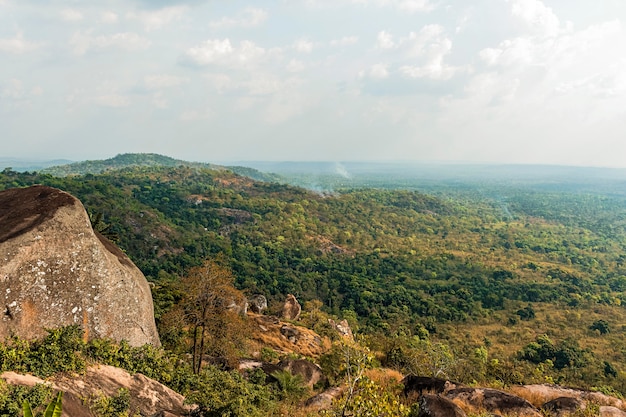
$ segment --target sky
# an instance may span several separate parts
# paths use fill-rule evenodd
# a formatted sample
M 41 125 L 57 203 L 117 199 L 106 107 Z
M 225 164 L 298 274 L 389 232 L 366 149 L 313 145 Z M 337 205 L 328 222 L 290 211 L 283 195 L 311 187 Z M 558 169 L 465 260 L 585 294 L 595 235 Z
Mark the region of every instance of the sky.
M 543 164 L 626 167 L 626 1 L 622 0 L 199 0 L 0 0 L 0 153 L 1 157 L 80 160 L 108 158 L 120 153 L 152 152 L 186 160 L 208 162 L 245 161 L 420 161 Z

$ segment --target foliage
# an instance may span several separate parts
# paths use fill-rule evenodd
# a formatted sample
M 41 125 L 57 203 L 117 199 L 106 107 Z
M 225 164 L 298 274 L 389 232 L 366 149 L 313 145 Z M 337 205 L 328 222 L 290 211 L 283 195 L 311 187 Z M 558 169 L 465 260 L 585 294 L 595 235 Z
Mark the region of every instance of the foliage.
M 43 413 L 38 413 L 36 417 L 61 417 L 62 411 L 62 392 L 58 392 L 57 396 L 51 400 L 52 401 L 48 404 Z M 26 398 L 23 402 L 23 411 L 24 417 L 33 417 L 33 414 L 31 406 L 28 400 Z
M 135 417 L 140 415 L 137 413 L 132 413 L 130 409 L 130 395 L 128 389 L 124 388 L 120 388 L 115 395 L 110 397 L 103 395 L 98 396 L 95 398 L 90 399 L 89 404 L 90 410 L 98 417 Z
M 349 416 L 382 417 L 399 417 L 411 415 L 411 407 L 404 405 L 399 399 L 398 392 L 389 391 L 384 389 L 368 378 L 364 377 L 357 382 L 351 397 L 347 402 L 345 398 L 339 398 L 330 410 L 323 412 L 323 416 Z
M 565 339 L 555 345 L 547 335 L 541 335 L 533 342 L 525 346 L 518 354 L 519 358 L 525 360 L 535 363 L 540 363 L 550 361 L 556 369 L 562 369 L 566 367 L 580 368 L 586 365 L 590 359 L 591 352 L 589 350 L 581 349 L 577 341 L 572 339 Z
M 279 370 L 271 373 L 271 375 L 277 382 L 279 389 L 279 395 L 281 400 L 295 401 L 308 391 L 304 380 L 301 375 L 293 375 L 287 370 Z
M 268 411 L 274 407 L 271 391 L 267 387 L 251 383 L 244 379 L 239 373 L 222 371 L 212 366 L 207 366 L 197 375 L 191 390 L 187 393 L 186 401 L 191 404 L 197 404 L 200 415 L 204 417 L 259 417 L 268 415 Z
M 52 390 L 49 386 L 41 384 L 36 385 L 33 387 L 28 387 L 16 385 L 8 385 L 2 380 L 0 383 L 0 416 L 14 417 L 21 416 L 23 412 L 23 404 L 26 402 L 35 409 L 45 405 L 51 400 Z
M 86 366 L 85 358 L 81 354 L 85 346 L 82 329 L 76 325 L 48 330 L 48 335 L 41 340 L 30 342 L 14 337 L 0 345 L 0 369 L 29 373 L 42 377 L 46 377 L 58 372 L 82 372 Z
M 605 334 L 610 333 L 610 328 L 609 324 L 606 320 L 600 319 L 600 320 L 593 321 L 595 322 L 589 327 L 591 330 L 597 330 L 601 334 Z

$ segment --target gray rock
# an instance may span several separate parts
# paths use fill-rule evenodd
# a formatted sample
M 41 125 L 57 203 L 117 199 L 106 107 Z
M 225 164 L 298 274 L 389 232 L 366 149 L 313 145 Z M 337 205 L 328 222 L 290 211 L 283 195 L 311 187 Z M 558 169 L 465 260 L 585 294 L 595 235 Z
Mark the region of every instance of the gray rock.
M 419 410 L 418 417 L 467 417 L 464 411 L 454 403 L 448 399 L 439 395 L 431 394 L 425 394 L 420 398 L 419 405 Z
M 248 300 L 249 308 L 252 312 L 259 314 L 261 314 L 263 310 L 267 309 L 267 301 L 266 297 L 260 294 L 257 294 L 253 296 Z
M 329 324 L 343 337 L 347 339 L 352 341 L 354 338 L 353 339 L 353 334 L 348 322 L 344 319 L 340 321 L 336 322 L 332 319 L 328 319 Z
M 570 397 L 559 397 L 550 401 L 549 401 L 542 406 L 541 409 L 549 413 L 550 416 L 557 417 L 565 417 L 570 415 L 574 413 L 579 410 L 586 410 L 586 402 L 578 398 Z
M 499 413 L 507 415 L 515 415 L 521 417 L 542 417 L 538 410 L 531 404 L 523 398 L 499 390 L 484 388 L 457 388 L 449 391 L 445 394 L 446 398 L 467 404 L 471 407 L 479 409 L 482 408 L 492 413 Z
M 320 410 L 329 409 L 332 405 L 333 400 L 340 397 L 343 393 L 343 389 L 339 387 L 332 387 L 306 400 L 305 406 L 313 408 Z
M 307 386 L 312 387 L 319 382 L 326 383 L 327 379 L 324 375 L 322 369 L 317 365 L 305 359 L 286 359 L 279 362 L 276 366 L 281 370 L 287 371 L 294 375 L 300 375 Z
M 35 186 L 27 188 L 0 191 L 0 340 L 14 333 L 28 339 L 45 336 L 47 329 L 76 324 L 82 326 L 88 339 L 96 337 L 127 341 L 134 346 L 146 344 L 160 345 L 154 319 L 151 292 L 145 277 L 122 251 L 91 228 L 89 217 L 79 200 L 64 192 L 46 186 Z
M 292 343 L 297 343 L 298 340 L 300 335 L 300 332 L 294 327 L 286 325 L 283 325 L 280 329 L 280 333 L 284 336 Z

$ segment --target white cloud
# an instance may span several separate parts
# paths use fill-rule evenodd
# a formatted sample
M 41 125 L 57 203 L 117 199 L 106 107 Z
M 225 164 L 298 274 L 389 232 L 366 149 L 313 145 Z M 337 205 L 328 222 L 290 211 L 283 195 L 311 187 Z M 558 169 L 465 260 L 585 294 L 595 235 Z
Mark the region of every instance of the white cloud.
M 6 85 L 2 85 L 0 91 L 0 97 L 6 99 L 21 99 L 24 94 L 23 82 L 19 79 L 13 78 L 6 83 Z
M 347 37 L 343 37 L 340 39 L 331 40 L 330 45 L 333 46 L 344 46 L 356 44 L 358 41 L 358 37 L 356 36 L 345 36 Z
M 332 0 L 327 3 L 333 4 L 339 4 L 344 3 L 365 5 L 366 6 L 389 7 L 410 13 L 423 12 L 428 12 L 434 10 L 437 6 L 430 0 L 339 0 Z M 326 4 L 325 0 L 308 0 L 306 4 L 317 6 Z
M 287 71 L 294 73 L 303 71 L 305 68 L 305 64 L 301 61 L 294 59 L 292 59 L 287 65 Z
M 408 37 L 400 39 L 394 46 L 403 52 L 410 62 L 400 67 L 400 73 L 410 78 L 427 78 L 437 80 L 448 80 L 463 68 L 452 66 L 445 62 L 446 56 L 450 54 L 452 49 L 452 42 L 445 34 L 445 30 L 442 26 L 432 24 L 423 27 L 419 32 L 411 32 Z M 391 35 L 386 34 L 383 38 L 391 38 Z
M 29 52 L 34 50 L 38 48 L 41 44 L 33 42 L 28 41 L 24 39 L 22 33 L 18 33 L 14 38 L 4 39 L 0 39 L 0 51 L 2 51 L 17 54 L 21 54 Z
M 297 52 L 304 53 L 310 53 L 313 51 L 314 47 L 314 43 L 306 39 L 299 39 L 293 43 L 293 47 Z
M 235 18 L 224 17 L 219 20 L 210 22 L 209 27 L 216 29 L 220 29 L 236 27 L 253 27 L 261 24 L 268 18 L 268 12 L 262 9 L 259 9 L 250 7 L 245 9 Z
M 113 24 L 117 22 L 119 18 L 117 14 L 113 12 L 109 11 L 106 11 L 101 14 L 101 21 L 108 24 Z
M 185 6 L 173 6 L 151 11 L 132 12 L 126 15 L 128 19 L 141 21 L 146 31 L 150 31 L 160 29 L 175 21 L 180 20 L 186 13 L 189 7 Z
M 69 22 L 81 21 L 83 18 L 83 14 L 77 10 L 71 9 L 68 8 L 61 11 L 60 14 L 62 20 Z
M 381 49 L 391 49 L 395 47 L 396 46 L 393 40 L 393 36 L 389 33 L 385 31 L 382 31 L 378 33 L 377 38 L 377 42 L 376 46 Z
M 228 38 L 223 40 L 215 39 L 206 41 L 198 46 L 190 48 L 185 52 L 183 61 L 186 61 L 198 66 L 217 65 L 241 67 L 255 64 L 264 57 L 266 53 L 265 49 L 257 46 L 252 42 L 247 40 L 241 41 L 238 47 L 234 47 Z
M 159 74 L 155 75 L 145 76 L 144 83 L 146 87 L 151 90 L 156 90 L 164 88 L 176 87 L 184 83 L 185 79 L 180 77 L 164 74 Z
M 384 79 L 389 77 L 388 64 L 384 64 L 380 63 L 374 65 L 369 69 L 368 74 L 370 78 L 377 79 Z
M 529 26 L 533 30 L 537 33 L 548 36 L 553 36 L 559 33 L 560 26 L 560 22 L 558 18 L 554 13 L 551 8 L 547 7 L 541 0 L 510 0 L 512 3 L 512 14 L 519 18 Z
M 142 37 L 137 34 L 128 32 L 124 33 L 118 33 L 111 35 L 92 36 L 90 32 L 77 32 L 70 38 L 70 44 L 75 54 L 82 55 L 93 49 L 102 49 L 111 47 L 131 51 L 146 49 L 152 44 L 147 38 Z

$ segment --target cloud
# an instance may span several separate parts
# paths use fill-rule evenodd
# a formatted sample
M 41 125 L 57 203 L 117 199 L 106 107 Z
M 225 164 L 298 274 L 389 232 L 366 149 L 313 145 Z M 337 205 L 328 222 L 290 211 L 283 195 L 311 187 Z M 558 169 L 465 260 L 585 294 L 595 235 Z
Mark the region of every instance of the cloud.
M 68 22 L 72 22 L 81 21 L 83 18 L 83 14 L 77 10 L 71 9 L 68 8 L 61 11 L 60 13 L 61 19 Z
M 393 36 L 389 33 L 385 31 L 382 31 L 378 33 L 376 46 L 380 49 L 392 49 L 396 47 L 396 46 L 393 40 Z
M 334 47 L 341 46 L 346 46 L 355 44 L 359 41 L 357 36 L 346 36 L 339 39 L 335 39 L 330 41 L 330 45 Z
M 183 5 L 173 6 L 151 11 L 132 12 L 127 14 L 127 19 L 136 20 L 142 23 L 146 31 L 151 31 L 163 28 L 173 22 L 181 19 L 185 15 L 188 10 L 188 7 Z
M 92 36 L 90 32 L 77 32 L 71 37 L 70 42 L 73 52 L 77 55 L 83 55 L 93 49 L 117 48 L 129 51 L 141 50 L 150 47 L 151 43 L 148 39 L 137 34 L 128 32 L 122 33 L 118 33 L 111 35 Z
M 310 53 L 313 51 L 314 47 L 314 43 L 306 39 L 299 39 L 293 43 L 293 47 L 297 52 L 304 53 Z
M 235 18 L 224 17 L 219 20 L 210 22 L 209 26 L 214 29 L 222 29 L 236 27 L 253 27 L 261 24 L 268 18 L 268 12 L 262 9 L 259 9 L 250 7 L 245 9 Z
M 465 68 L 452 66 L 445 62 L 445 58 L 452 52 L 452 41 L 445 35 L 445 28 L 439 25 L 432 24 L 424 26 L 419 32 L 412 32 L 406 37 L 394 41 L 390 33 L 383 31 L 378 34 L 377 47 L 381 49 L 394 50 L 402 54 L 405 64 L 400 66 L 399 72 L 408 78 L 427 78 L 435 80 L 447 80 Z
M 18 32 L 14 38 L 4 39 L 0 39 L 0 51 L 16 54 L 21 54 L 29 52 L 35 50 L 42 45 L 39 43 L 31 42 L 24 39 L 22 33 Z
M 512 4 L 511 11 L 514 16 L 520 19 L 529 27 L 538 34 L 549 36 L 554 36 L 559 33 L 560 25 L 559 18 L 555 15 L 551 8 L 547 7 L 541 0 L 510 0 Z
M 252 42 L 247 40 L 241 41 L 238 46 L 233 46 L 228 38 L 222 40 L 216 39 L 210 39 L 195 47 L 189 48 L 185 53 L 181 59 L 181 63 L 187 63 L 198 66 L 218 65 L 235 67 L 248 66 L 255 64 L 264 57 L 266 53 L 265 49 L 257 46 Z
M 369 71 L 360 73 L 361 77 L 366 76 L 373 79 L 385 79 L 389 77 L 388 64 L 379 63 L 371 66 Z
M 304 63 L 301 61 L 294 59 L 292 59 L 287 65 L 287 71 L 294 73 L 303 71 L 306 67 Z
M 354 5 L 352 4 L 367 6 L 382 7 L 380 8 L 388 7 L 411 13 L 424 12 L 429 12 L 435 9 L 436 5 L 430 0 L 307 0 L 305 5 L 316 7 L 327 7 L 332 6 L 336 7 L 342 5 Z
M 117 14 L 113 12 L 109 11 L 106 11 L 101 14 L 101 21 L 108 24 L 113 24 L 117 22 L 119 18 Z

